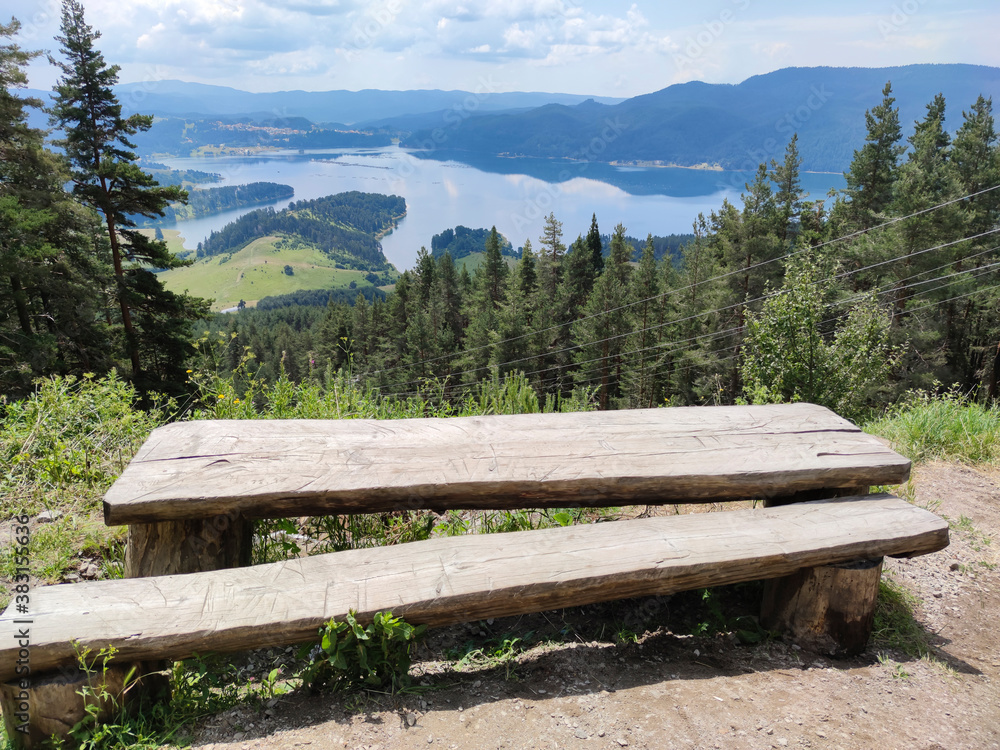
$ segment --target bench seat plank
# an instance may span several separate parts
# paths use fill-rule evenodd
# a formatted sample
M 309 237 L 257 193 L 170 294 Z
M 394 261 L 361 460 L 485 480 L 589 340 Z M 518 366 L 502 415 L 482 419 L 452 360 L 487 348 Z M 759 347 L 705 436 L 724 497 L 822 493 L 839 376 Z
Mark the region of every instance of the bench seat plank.
M 252 518 L 421 509 L 489 509 L 667 503 L 787 495 L 797 491 L 904 483 L 911 463 L 830 410 L 809 404 L 757 406 L 691 407 L 562 414 L 499 415 L 478 417 L 389 420 L 224 420 L 175 423 L 155 430 L 104 499 L 105 521 L 113 525 L 202 518 L 236 514 Z
M 14 677 L 18 628 L 30 628 L 30 665 L 35 673 L 75 662 L 70 640 L 95 649 L 111 644 L 119 649 L 120 659 L 177 659 L 211 651 L 228 651 L 313 640 L 320 625 L 332 617 L 343 618 L 351 608 L 367 620 L 378 610 L 390 610 L 416 624 L 441 625 L 635 596 L 653 595 L 786 575 L 798 569 L 886 555 L 912 555 L 933 552 L 948 545 L 948 524 L 933 514 L 887 494 L 833 499 L 777 507 L 660 517 L 503 534 L 439 538 L 390 547 L 354 550 L 250 567 L 161 577 L 104 581 L 38 588 L 32 592 L 30 625 L 18 624 L 13 605 L 0 617 L 0 682 Z

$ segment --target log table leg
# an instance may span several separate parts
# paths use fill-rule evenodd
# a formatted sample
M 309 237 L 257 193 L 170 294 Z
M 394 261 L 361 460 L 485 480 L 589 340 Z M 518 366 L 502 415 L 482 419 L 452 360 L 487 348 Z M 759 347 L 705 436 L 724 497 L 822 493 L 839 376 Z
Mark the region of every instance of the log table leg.
M 208 571 L 249 565 L 252 548 L 252 523 L 238 515 L 224 515 L 205 519 L 134 524 L 129 526 L 126 560 L 126 577 L 131 578 Z
M 159 695 L 169 695 L 169 683 L 164 675 L 156 674 L 140 675 L 143 665 L 137 661 L 101 669 L 88 674 L 78 669 L 65 669 L 60 672 L 31 677 L 23 682 L 0 683 L 0 702 L 7 734 L 14 748 L 30 749 L 43 747 L 52 736 L 67 739 L 70 732 L 88 716 L 88 705 L 98 721 L 113 720 L 124 707 L 127 712 L 137 708 L 142 697 L 155 700 Z

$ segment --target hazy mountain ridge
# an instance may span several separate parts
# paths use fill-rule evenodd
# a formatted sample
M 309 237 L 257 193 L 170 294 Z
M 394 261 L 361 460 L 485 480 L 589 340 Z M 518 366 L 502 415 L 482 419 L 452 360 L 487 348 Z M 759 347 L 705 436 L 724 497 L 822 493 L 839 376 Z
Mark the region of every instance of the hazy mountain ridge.
M 610 106 L 591 101 L 572 106 L 553 104 L 522 114 L 484 114 L 456 125 L 447 132 L 447 149 L 483 153 L 628 162 L 656 162 L 690 166 L 707 162 L 731 169 L 754 169 L 759 162 L 780 157 L 790 136 L 797 131 L 804 170 L 844 171 L 864 139 L 864 112 L 879 103 L 884 82 L 891 81 L 905 135 L 911 133 L 913 122 L 924 117 L 926 104 L 938 93 L 944 93 L 948 106 L 946 127 L 953 131 L 961 124 L 961 111 L 968 108 L 979 95 L 1000 95 L 1000 68 L 955 64 L 951 65 L 918 65 L 888 68 L 789 68 L 750 78 L 739 84 L 683 83 Z M 420 148 L 433 139 L 433 131 L 423 130 L 404 140 L 402 145 Z
M 475 91 L 414 90 L 402 91 L 368 89 L 359 91 L 336 90 L 321 92 L 291 91 L 252 93 L 227 87 L 174 81 L 119 84 L 115 90 L 126 109 L 159 115 L 194 116 L 258 114 L 269 117 L 304 117 L 316 123 L 336 122 L 350 124 L 459 108 L 467 112 L 533 108 L 549 103 L 576 104 L 591 97 L 584 95 L 536 92 L 492 92 L 487 80 Z M 603 101 L 610 103 L 621 102 L 622 98 L 604 97 Z

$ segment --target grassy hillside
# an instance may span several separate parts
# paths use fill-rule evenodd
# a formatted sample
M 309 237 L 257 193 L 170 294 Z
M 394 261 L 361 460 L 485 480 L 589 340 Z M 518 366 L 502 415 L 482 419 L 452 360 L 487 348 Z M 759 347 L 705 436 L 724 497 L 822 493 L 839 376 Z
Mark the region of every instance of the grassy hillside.
M 454 261 L 456 268 L 459 272 L 464 266 L 471 276 L 484 262 L 486 257 L 484 252 L 471 253 Z M 517 266 L 518 259 L 508 256 L 502 256 L 508 268 L 513 269 Z
M 294 243 L 274 236 L 269 236 L 252 241 L 239 252 L 203 258 L 190 266 L 160 273 L 160 277 L 167 289 L 176 292 L 187 292 L 195 296 L 213 299 L 212 310 L 217 311 L 236 306 L 241 299 L 251 306 L 264 297 L 291 293 L 303 289 L 321 289 L 348 288 L 353 281 L 357 287 L 371 286 L 365 279 L 367 271 L 336 269 L 334 260 L 313 246 L 298 242 Z M 284 272 L 285 265 L 292 267 L 293 275 Z

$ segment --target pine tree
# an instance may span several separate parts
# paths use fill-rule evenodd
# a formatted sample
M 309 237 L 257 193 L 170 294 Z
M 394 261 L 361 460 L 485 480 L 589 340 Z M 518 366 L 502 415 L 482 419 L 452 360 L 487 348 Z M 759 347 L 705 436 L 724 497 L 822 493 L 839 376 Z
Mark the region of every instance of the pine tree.
M 792 137 L 786 149 L 784 160 L 780 165 L 772 159 L 770 178 L 778 187 L 774 197 L 776 207 L 777 233 L 784 244 L 792 239 L 795 227 L 799 221 L 802 205 L 803 194 L 799 174 L 802 161 L 797 148 L 798 136 L 796 132 Z
M 508 273 L 508 268 L 502 256 L 500 237 L 494 225 L 485 244 L 485 257 L 482 269 L 483 279 L 486 295 L 495 308 L 499 308 L 503 301 Z
M 562 261 L 566 248 L 562 241 L 562 223 L 555 218 L 554 213 L 551 213 L 546 217 L 542 235 L 539 239 L 540 246 L 539 253 L 539 284 L 544 293 L 550 297 L 554 297 L 562 274 Z
M 721 378 L 728 361 L 736 346 L 725 330 L 732 328 L 731 323 L 723 324 L 721 310 L 732 304 L 732 295 L 722 274 L 721 261 L 713 240 L 709 236 L 709 223 L 700 213 L 693 226 L 694 240 L 683 246 L 677 284 L 677 293 L 671 296 L 670 316 L 676 322 L 664 332 L 666 340 L 677 343 L 664 352 L 672 358 L 670 394 L 672 400 L 684 404 L 717 402 L 723 389 Z
M 567 314 L 570 319 L 576 319 L 591 293 L 594 283 L 590 251 L 583 239 L 579 238 L 572 244 L 564 260 L 564 271 L 562 279 L 562 293 L 567 303 Z
M 631 312 L 628 306 L 630 281 L 632 270 L 630 264 L 633 250 L 625 238 L 625 227 L 619 224 L 612 235 L 610 251 L 604 270 L 595 283 L 593 291 L 584 309 L 584 317 L 573 326 L 573 337 L 579 344 L 579 350 L 575 358 L 580 365 L 579 382 L 583 385 L 597 384 L 600 409 L 608 409 L 622 393 L 625 349 L 632 322 Z
M 526 238 L 517 267 L 516 273 L 518 274 L 521 288 L 523 293 L 530 296 L 534 293 L 537 285 L 537 258 L 533 250 L 530 240 Z
M 603 247 L 599 228 L 595 212 L 592 216 L 592 222 L 586 238 L 586 245 L 590 253 L 592 274 L 595 279 L 604 269 Z
M 648 235 L 638 267 L 632 278 L 630 301 L 632 305 L 631 314 L 635 331 L 627 338 L 627 352 L 629 368 L 626 378 L 626 394 L 630 407 L 648 408 L 656 405 L 662 400 L 662 384 L 659 372 L 663 354 L 656 349 L 663 331 L 663 301 L 660 297 L 661 291 L 661 280 L 656 261 L 652 235 Z
M 980 96 L 967 113 L 963 111 L 963 122 L 955 136 L 950 159 L 962 194 L 970 196 L 963 204 L 964 231 L 966 236 L 975 236 L 995 228 L 1000 222 L 1000 190 L 982 191 L 1000 185 L 1000 149 L 992 111 L 992 100 Z M 956 327 L 957 337 L 950 347 L 955 367 L 963 384 L 982 383 L 990 400 L 1000 397 L 1000 320 L 997 291 L 966 296 L 952 319 L 962 323 L 961 328 Z M 951 286 L 951 296 L 966 293 L 977 285 L 989 286 L 990 272 L 981 270 L 1000 260 L 994 236 L 989 236 L 963 244 L 957 252 L 955 271 L 968 273 L 968 281 Z
M 865 113 L 867 132 L 865 145 L 855 153 L 850 169 L 845 175 L 847 186 L 843 194 L 850 200 L 841 207 L 847 230 L 868 229 L 882 222 L 893 198 L 893 191 L 899 159 L 905 149 L 899 142 L 902 136 L 899 120 L 899 110 L 894 106 L 895 100 L 892 96 L 891 82 L 887 82 L 882 92 L 883 100 L 877 107 Z
M 0 333 L 0 390 L 15 396 L 25 393 L 35 377 L 56 373 L 104 373 L 110 368 L 108 331 L 99 314 L 106 268 L 92 243 L 90 218 L 62 189 L 67 177 L 58 159 L 43 146 L 44 133 L 28 125 L 28 110 L 42 107 L 39 100 L 19 96 L 15 90 L 26 85 L 25 66 L 40 53 L 26 51 L 13 43 L 0 44 L 0 290 Z M 21 24 L 14 18 L 8 25 L 0 24 L 0 41 L 16 36 Z
M 119 67 L 107 65 L 101 52 L 94 46 L 101 34 L 86 24 L 82 5 L 76 0 L 63 0 L 60 43 L 65 61 L 53 61 L 62 71 L 52 111 L 52 122 L 65 130 L 62 146 L 71 165 L 75 196 L 85 205 L 100 213 L 105 226 L 116 282 L 116 296 L 125 335 L 125 347 L 133 378 L 142 389 L 158 378 L 160 386 L 183 382 L 183 364 L 188 355 L 183 342 L 183 321 L 196 319 L 207 313 L 207 303 L 167 292 L 148 268 L 171 268 L 185 264 L 170 253 L 164 243 L 152 240 L 136 230 L 132 216 L 160 217 L 169 202 L 184 199 L 186 194 L 176 186 L 162 187 L 138 166 L 130 137 L 151 127 L 153 117 L 138 115 L 122 118 L 121 106 L 111 87 L 117 82 Z M 142 350 L 149 352 L 169 351 L 179 357 L 169 363 L 156 356 L 155 361 L 143 363 Z M 150 372 L 143 374 L 144 364 Z

